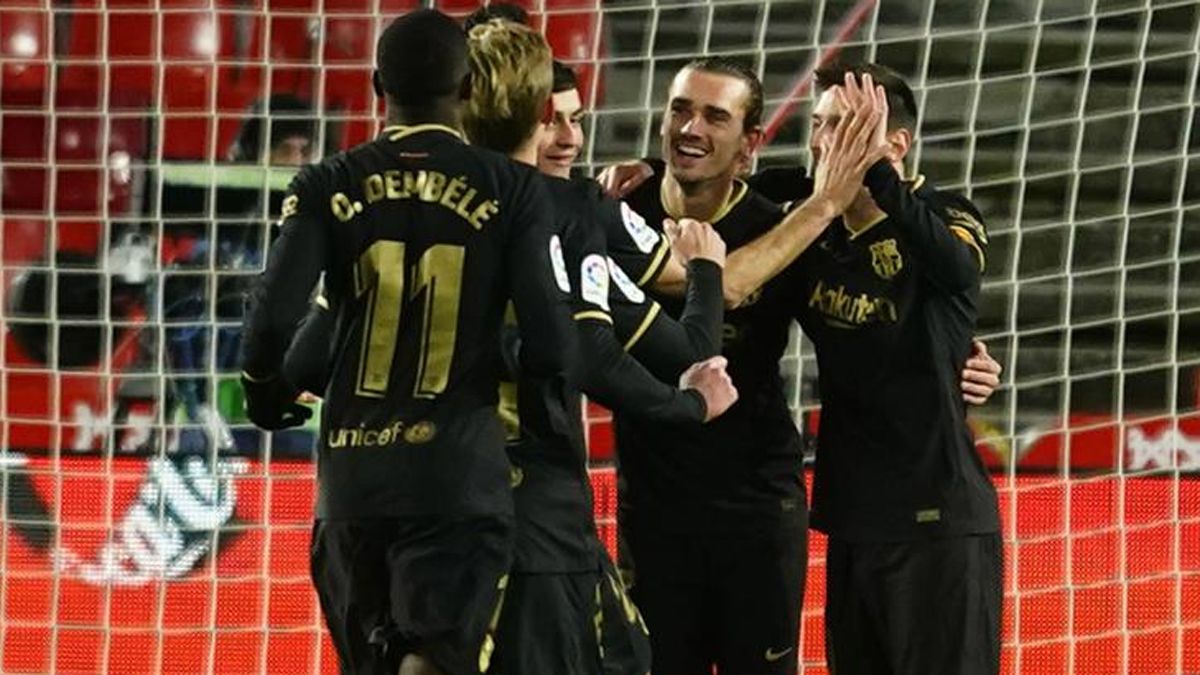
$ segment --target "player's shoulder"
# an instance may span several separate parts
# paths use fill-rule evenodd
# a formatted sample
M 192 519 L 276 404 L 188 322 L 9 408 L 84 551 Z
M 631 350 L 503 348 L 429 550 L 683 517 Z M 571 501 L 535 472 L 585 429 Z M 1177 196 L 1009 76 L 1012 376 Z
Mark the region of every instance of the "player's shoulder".
M 329 155 L 316 162 L 305 166 L 297 175 L 293 182 L 308 188 L 318 187 L 331 192 L 349 189 L 361 183 L 364 177 L 381 169 L 378 158 L 382 154 L 378 147 L 384 137 L 381 137 Z
M 783 205 L 769 198 L 744 181 L 736 180 L 734 188 L 734 197 L 737 201 L 729 212 L 739 223 L 757 223 L 774 224 L 783 217 L 785 213 Z
M 981 213 L 971 200 L 957 191 L 937 186 L 923 175 L 917 175 L 917 177 L 903 181 L 913 193 L 938 207 L 956 209 L 965 211 L 977 218 L 982 218 Z
M 578 178 L 567 179 L 546 175 L 542 176 L 554 210 L 559 231 L 565 238 L 564 244 L 573 251 L 592 250 L 604 250 L 604 229 L 596 224 L 604 219 L 600 201 L 604 198 L 599 185 L 590 179 Z
M 956 191 L 940 189 L 920 175 L 910 183 L 913 192 L 931 204 L 944 215 L 948 225 L 964 227 L 968 231 L 973 234 L 976 239 L 985 244 L 989 241 L 982 214 L 972 201 Z
M 952 217 L 973 220 L 983 224 L 983 215 L 976 205 L 967 197 L 956 191 L 938 187 L 933 184 L 922 175 L 918 175 L 914 180 L 910 182 L 912 191 L 945 212 Z
M 562 178 L 543 174 L 543 178 L 548 192 L 555 200 L 557 205 L 568 208 L 585 208 L 594 207 L 600 200 L 602 196 L 602 190 L 598 183 L 590 179 L 580 177 Z
M 746 179 L 751 188 L 770 200 L 781 204 L 805 199 L 813 193 L 813 182 L 802 165 L 774 167 L 763 168 Z
M 346 150 L 324 158 L 316 162 L 302 166 L 292 180 L 290 190 L 294 192 L 305 190 L 328 188 L 337 183 L 339 178 L 347 173 Z
M 478 162 L 483 166 L 501 175 L 519 177 L 528 180 L 528 176 L 537 172 L 527 171 L 533 167 L 515 161 L 501 153 L 485 147 L 463 144 L 460 149 L 463 154 Z
M 660 220 L 665 213 L 661 199 L 662 183 L 665 175 L 665 171 L 657 171 L 622 199 L 631 209 L 653 221 Z

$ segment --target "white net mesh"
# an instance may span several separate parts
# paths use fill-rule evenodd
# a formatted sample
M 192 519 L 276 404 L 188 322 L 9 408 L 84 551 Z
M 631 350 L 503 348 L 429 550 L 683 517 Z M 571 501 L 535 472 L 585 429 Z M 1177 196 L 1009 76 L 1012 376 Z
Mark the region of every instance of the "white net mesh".
M 312 496 L 311 429 L 266 437 L 245 424 L 235 377 L 241 288 L 262 263 L 267 221 L 292 170 L 280 165 L 306 153 L 285 140 L 314 133 L 313 156 L 366 140 L 375 130 L 370 74 L 376 27 L 415 0 L 5 0 L 0 7 L 0 247 L 5 298 L 0 390 L 0 672 L 332 672 L 336 669 L 306 575 Z M 880 61 L 907 76 L 922 106 L 915 165 L 933 182 L 971 195 L 988 221 L 991 240 L 979 332 L 1006 367 L 1004 388 L 975 415 L 976 432 L 1002 494 L 1006 547 L 1004 672 L 1200 672 L 1200 187 L 1196 94 L 1200 7 L 1191 1 L 1071 0 L 669 2 L 545 0 L 534 8 L 559 56 L 578 65 L 592 115 L 583 171 L 612 161 L 655 154 L 665 83 L 682 61 L 707 52 L 751 59 L 765 83 L 775 141 L 760 153 L 759 167 L 806 162 L 807 114 L 813 101 L 803 74 L 827 53 Z M 823 540 L 814 534 L 800 655 L 804 673 L 822 672 Z M 608 418 L 596 409 L 590 418 L 599 522 L 611 543 L 614 496 Z M 801 427 L 815 428 L 812 347 L 798 338 L 784 363 Z M 438 5 L 465 14 L 475 1 Z

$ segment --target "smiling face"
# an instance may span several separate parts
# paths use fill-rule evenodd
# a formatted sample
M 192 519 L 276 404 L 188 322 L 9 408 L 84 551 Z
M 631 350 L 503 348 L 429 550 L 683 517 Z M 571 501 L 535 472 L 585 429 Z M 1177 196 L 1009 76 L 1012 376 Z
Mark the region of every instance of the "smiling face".
M 671 85 L 668 104 L 661 127 L 662 155 L 675 179 L 684 186 L 720 178 L 733 178 L 742 160 L 748 159 L 753 149 L 755 132 L 744 131 L 745 113 L 751 90 L 746 83 L 734 76 L 685 68 L 678 73 Z
M 583 142 L 582 120 L 585 114 L 583 110 L 578 89 L 569 89 L 552 95 L 553 119 L 550 124 L 544 125 L 542 137 L 538 150 L 538 167 L 543 173 L 569 179 L 571 166 L 582 150 Z

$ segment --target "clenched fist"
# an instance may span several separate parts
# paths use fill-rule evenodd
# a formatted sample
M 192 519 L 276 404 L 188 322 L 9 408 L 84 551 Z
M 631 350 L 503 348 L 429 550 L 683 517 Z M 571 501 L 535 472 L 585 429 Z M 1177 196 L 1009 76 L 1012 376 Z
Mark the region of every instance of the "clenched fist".
M 738 392 L 726 371 L 727 361 L 725 357 L 717 356 L 692 365 L 680 378 L 680 389 L 693 389 L 700 393 L 704 400 L 707 408 L 706 423 L 726 412 L 738 400 Z
M 693 259 L 707 259 L 724 268 L 726 258 L 726 245 L 722 238 L 708 223 L 687 218 L 680 219 L 678 222 L 668 218 L 664 220 L 664 231 L 671 245 L 673 256 L 684 266 Z

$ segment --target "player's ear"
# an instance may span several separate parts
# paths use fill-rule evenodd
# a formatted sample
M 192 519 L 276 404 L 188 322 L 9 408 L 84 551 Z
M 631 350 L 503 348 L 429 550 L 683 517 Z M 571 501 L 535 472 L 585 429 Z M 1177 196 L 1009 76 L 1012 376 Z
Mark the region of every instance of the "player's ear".
M 739 159 L 743 163 L 748 167 L 751 163 L 753 157 L 761 145 L 765 136 L 761 126 L 756 126 L 743 133 L 741 153 Z
M 372 83 L 374 91 L 377 97 L 382 98 L 385 96 L 380 73 L 377 69 L 372 72 Z
M 891 163 L 903 162 L 907 154 L 911 147 L 913 137 L 910 129 L 903 127 L 888 131 L 887 138 L 889 148 L 887 157 Z
M 553 96 L 547 96 L 544 105 L 540 121 L 544 125 L 548 126 L 552 124 L 554 120 L 554 113 Z

